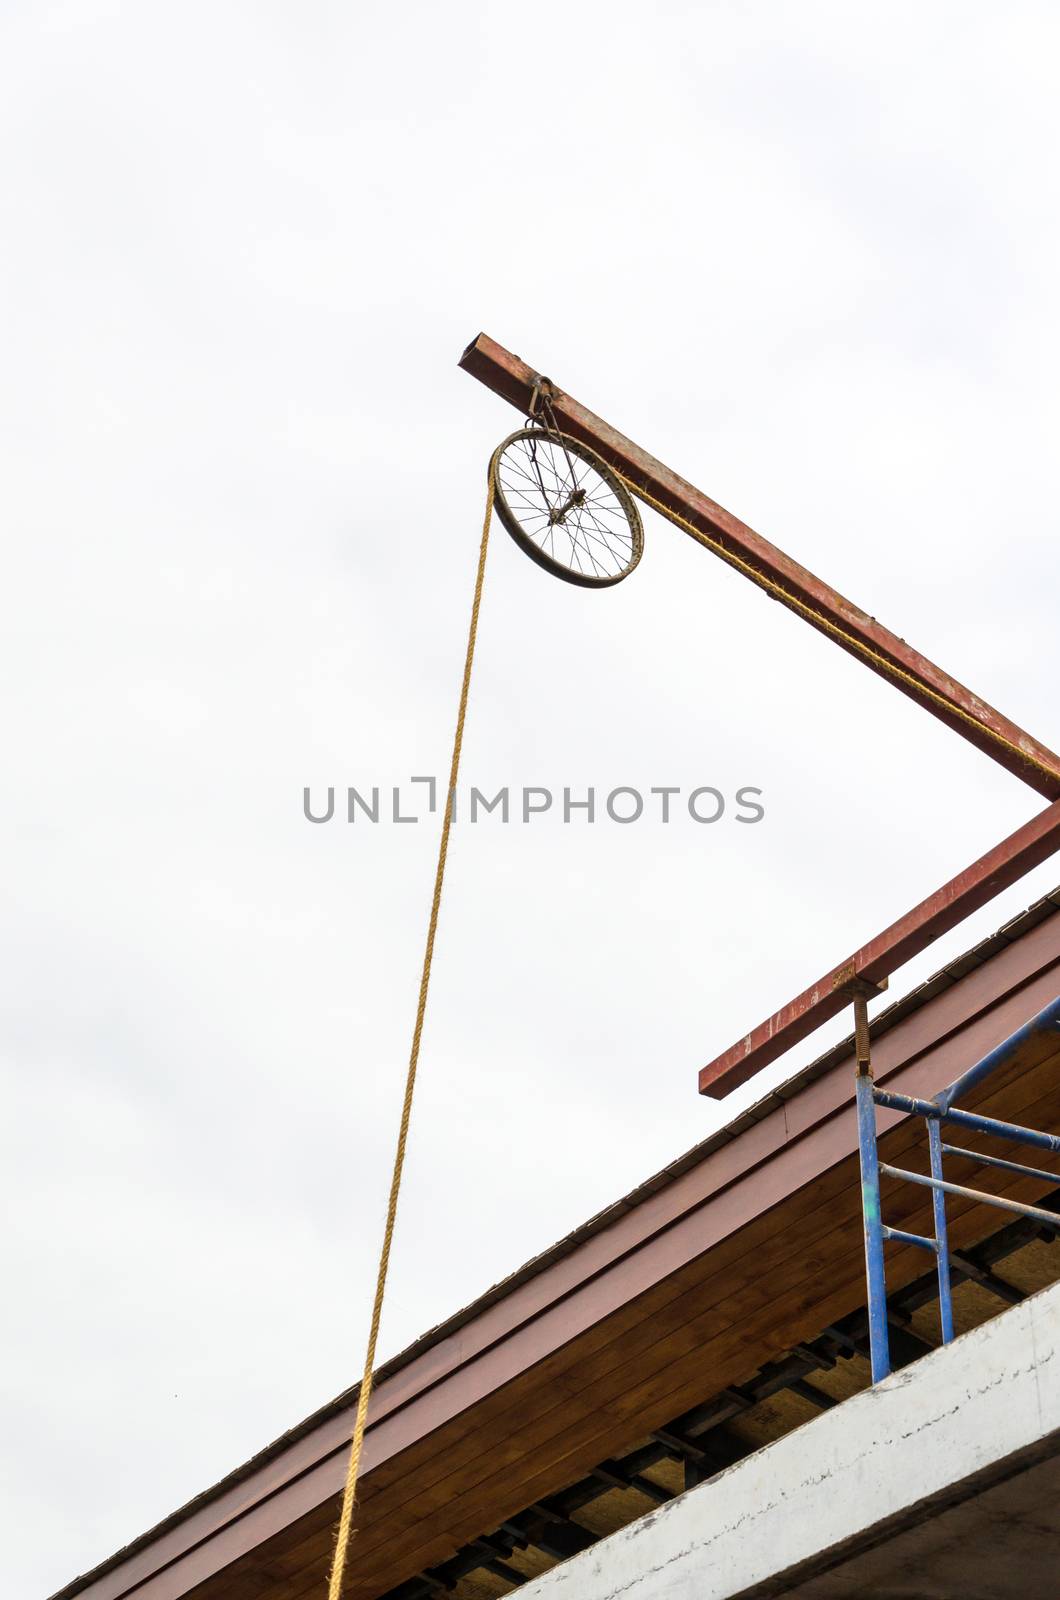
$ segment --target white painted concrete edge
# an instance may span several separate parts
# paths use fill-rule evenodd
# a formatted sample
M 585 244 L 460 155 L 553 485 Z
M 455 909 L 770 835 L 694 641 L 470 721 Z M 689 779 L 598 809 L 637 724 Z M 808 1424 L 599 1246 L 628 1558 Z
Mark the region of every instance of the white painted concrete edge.
M 519 1600 L 730 1600 L 764 1584 L 770 1589 L 782 1575 L 838 1547 L 855 1548 L 871 1540 L 871 1529 L 893 1518 L 907 1521 L 918 1505 L 945 1497 L 963 1480 L 1003 1468 L 1004 1461 L 1039 1444 L 1060 1427 L 1060 1288 L 1057 1284 L 821 1416 L 524 1586 Z

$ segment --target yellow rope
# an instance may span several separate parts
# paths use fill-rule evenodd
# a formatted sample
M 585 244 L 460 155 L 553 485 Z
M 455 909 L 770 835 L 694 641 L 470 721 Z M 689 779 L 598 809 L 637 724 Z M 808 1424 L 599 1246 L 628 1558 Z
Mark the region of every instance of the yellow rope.
M 455 791 L 461 754 L 481 602 L 495 490 L 494 474 L 491 466 L 465 658 L 446 799 L 409 1061 L 366 1354 L 328 1589 L 328 1600 L 339 1600 L 351 1538 L 358 1477 L 375 1365 L 375 1356 L 404 1164 L 448 849 Z
M 1046 764 L 945 696 L 925 685 L 922 681 L 867 645 L 803 601 L 741 557 L 655 497 L 641 485 L 616 470 L 616 474 L 629 490 L 728 564 L 743 573 L 761 588 L 881 669 L 894 679 L 911 687 L 921 696 L 945 709 L 1017 756 L 1023 763 L 1060 784 L 1060 771 Z
M 357 1483 L 373 1381 L 377 1343 L 403 1171 L 448 850 L 454 798 L 462 747 L 495 492 L 495 478 L 491 467 L 448 784 L 414 1027 L 368 1340 L 328 1589 L 328 1600 L 340 1600 L 353 1525 Z M 989 737 L 1043 775 L 1060 783 L 1060 773 L 861 641 L 653 496 L 647 489 L 616 470 L 616 474 L 634 494 L 773 597 L 897 680 Z

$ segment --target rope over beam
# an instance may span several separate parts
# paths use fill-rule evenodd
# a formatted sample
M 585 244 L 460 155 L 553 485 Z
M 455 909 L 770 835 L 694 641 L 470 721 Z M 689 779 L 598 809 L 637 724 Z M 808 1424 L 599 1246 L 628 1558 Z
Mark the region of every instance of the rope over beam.
M 1051 801 L 1060 800 L 1060 757 L 798 563 L 550 381 L 550 399 L 559 427 L 595 450 L 639 496 L 753 580 L 933 714 Z M 525 414 L 534 393 L 546 380 L 520 359 L 481 333 L 462 355 L 459 366 Z

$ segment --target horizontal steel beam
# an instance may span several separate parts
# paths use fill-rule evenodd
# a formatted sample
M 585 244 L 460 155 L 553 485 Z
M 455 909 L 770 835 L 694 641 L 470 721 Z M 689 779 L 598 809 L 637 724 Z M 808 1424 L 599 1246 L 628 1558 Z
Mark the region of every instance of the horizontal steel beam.
M 847 986 L 852 976 L 878 983 L 1060 849 L 1060 802 L 1055 802 L 1016 831 L 701 1070 L 699 1077 L 699 1092 L 718 1099 L 725 1096 L 849 1005 Z
M 684 519 L 769 580 L 782 586 L 795 600 L 811 607 L 828 624 L 842 629 L 857 644 L 838 644 L 1050 800 L 1060 799 L 1060 758 L 874 619 L 715 502 L 487 336 L 481 333 L 463 353 L 459 365 L 525 415 L 537 385 L 548 383 L 557 421 L 566 432 L 587 443 L 636 487 Z M 898 682 L 882 667 L 866 660 L 856 646 L 867 647 L 915 681 Z M 941 706 L 921 690 L 930 690 L 960 709 L 955 713 Z M 1028 764 L 1020 752 L 1051 769 L 1047 774 Z M 1016 749 L 999 744 L 997 734 Z M 810 622 L 833 639 L 827 628 Z

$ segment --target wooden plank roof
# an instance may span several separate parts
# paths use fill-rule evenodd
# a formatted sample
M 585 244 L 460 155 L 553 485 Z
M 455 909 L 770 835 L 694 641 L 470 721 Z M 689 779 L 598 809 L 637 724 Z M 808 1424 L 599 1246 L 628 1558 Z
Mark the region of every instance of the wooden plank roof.
M 370 1600 L 438 1566 L 497 1526 L 571 1485 L 690 1410 L 707 1405 L 862 1307 L 864 1291 L 850 1042 L 846 1040 L 668 1167 L 382 1367 L 371 1405 L 351 1595 Z M 54 1598 L 97 1600 L 241 1600 L 242 1596 L 291 1600 L 319 1589 L 327 1561 L 356 1395 L 353 1389 L 338 1397 L 184 1508 Z M 878 1082 L 906 1094 L 931 1095 L 1060 993 L 1060 890 L 1039 903 L 874 1020 L 874 1058 Z M 1048 1128 L 1060 1126 L 1058 1063 L 1037 1046 L 984 1088 L 976 1104 L 999 1116 Z M 957 1248 L 973 1247 L 1005 1226 L 1003 1213 L 957 1204 L 952 1211 L 951 1238 Z M 881 1117 L 885 1158 L 911 1165 L 922 1159 L 920 1126 L 891 1112 Z M 886 1194 L 893 1224 L 924 1231 L 930 1198 L 907 1189 Z M 914 1251 L 898 1250 L 889 1266 L 894 1286 L 910 1285 L 922 1270 Z M 1036 1200 L 1044 1190 L 1016 1179 L 1011 1192 Z

